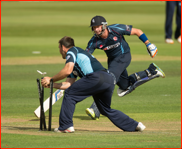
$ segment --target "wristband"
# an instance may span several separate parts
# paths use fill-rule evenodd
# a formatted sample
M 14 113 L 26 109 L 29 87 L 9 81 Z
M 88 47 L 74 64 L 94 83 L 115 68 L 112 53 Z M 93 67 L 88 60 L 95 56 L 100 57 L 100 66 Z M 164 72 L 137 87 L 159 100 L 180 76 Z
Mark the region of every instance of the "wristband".
M 147 47 L 152 44 L 150 42 L 146 44 Z
M 145 43 L 148 39 L 144 33 L 141 35 L 140 35 L 139 39 L 143 42 Z

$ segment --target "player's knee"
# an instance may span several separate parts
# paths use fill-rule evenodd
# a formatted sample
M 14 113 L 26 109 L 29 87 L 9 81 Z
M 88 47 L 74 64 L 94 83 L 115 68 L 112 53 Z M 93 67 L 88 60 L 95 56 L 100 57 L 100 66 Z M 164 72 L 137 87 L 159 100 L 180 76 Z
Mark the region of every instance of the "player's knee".
M 107 112 L 105 110 L 101 109 L 99 109 L 100 113 L 101 115 L 102 113 L 102 115 L 107 117 Z
M 126 90 L 130 85 L 130 81 L 125 82 L 127 81 L 124 82 L 122 81 L 119 82 L 118 80 L 117 84 L 121 90 Z
M 129 80 L 131 85 L 133 85 L 137 80 L 137 79 L 134 74 L 133 74 L 129 76 Z

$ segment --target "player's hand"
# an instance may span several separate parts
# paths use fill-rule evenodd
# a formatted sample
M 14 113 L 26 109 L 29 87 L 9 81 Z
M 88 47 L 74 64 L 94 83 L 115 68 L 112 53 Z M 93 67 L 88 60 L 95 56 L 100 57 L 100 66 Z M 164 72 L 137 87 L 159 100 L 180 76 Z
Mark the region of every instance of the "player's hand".
M 153 58 L 157 55 L 158 50 L 157 47 L 153 44 L 149 43 L 145 46 L 147 46 L 147 50 L 150 56 Z
M 48 88 L 50 87 L 50 81 L 51 77 L 43 77 L 45 78 L 41 79 L 41 83 L 43 87 Z

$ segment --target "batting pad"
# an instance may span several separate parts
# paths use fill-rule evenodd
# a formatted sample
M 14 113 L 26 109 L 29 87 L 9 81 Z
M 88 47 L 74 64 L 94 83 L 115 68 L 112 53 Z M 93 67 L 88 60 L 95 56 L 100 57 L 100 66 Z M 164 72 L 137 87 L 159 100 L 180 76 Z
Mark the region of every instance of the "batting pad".
M 134 90 L 136 90 L 134 89 L 141 85 L 155 78 L 159 77 L 159 75 L 154 75 L 152 76 L 143 78 L 135 82 L 129 89 L 129 90 L 126 91 L 123 96 L 124 96 L 130 93 Z

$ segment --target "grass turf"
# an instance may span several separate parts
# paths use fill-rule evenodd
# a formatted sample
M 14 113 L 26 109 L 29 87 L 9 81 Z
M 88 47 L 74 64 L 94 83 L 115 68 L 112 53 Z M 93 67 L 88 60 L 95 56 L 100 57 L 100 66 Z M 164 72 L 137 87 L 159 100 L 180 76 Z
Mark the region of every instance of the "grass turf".
M 51 76 L 57 73 L 65 65 L 61 64 L 34 64 L 24 65 L 23 60 L 21 65 L 1 65 L 1 147 L 4 148 L 86 148 L 181 148 L 181 84 L 181 61 L 177 59 L 169 60 L 165 60 L 154 61 L 158 66 L 162 68 L 166 75 L 165 79 L 159 78 L 145 84 L 136 89 L 134 92 L 120 99 L 116 93 L 117 86 L 115 88 L 111 107 L 122 111 L 137 121 L 142 121 L 147 127 L 143 133 L 135 133 L 123 132 L 116 128 L 106 117 L 102 116 L 99 121 L 93 121 L 84 113 L 85 109 L 91 105 L 93 101 L 91 97 L 77 104 L 73 119 L 76 132 L 72 134 L 59 134 L 51 132 L 38 132 L 39 120 L 34 116 L 33 111 L 39 106 L 36 78 L 40 77 L 36 70 L 46 71 Z M 92 35 L 89 27 L 90 19 L 95 15 L 103 15 L 110 24 L 118 23 L 125 24 L 132 24 L 133 27 L 142 29 L 146 34 L 151 42 L 157 45 L 159 51 L 157 56 L 174 56 L 178 59 L 181 55 L 181 46 L 175 41 L 174 45 L 165 45 L 164 40 L 165 2 L 1 2 L 1 58 L 9 58 L 9 59 L 25 57 L 27 61 L 32 57 L 51 56 L 55 56 L 59 55 L 58 48 L 58 40 L 66 35 L 71 36 L 75 39 L 76 45 L 85 49 L 88 41 Z M 146 46 L 135 36 L 127 36 L 126 38 L 131 48 L 132 55 L 147 55 Z M 146 61 L 132 61 L 128 69 L 129 74 L 146 69 L 153 59 Z M 53 107 L 52 128 L 58 127 L 58 119 L 62 98 Z M 105 57 L 103 51 L 97 50 L 94 54 L 95 56 L 99 55 Z M 45 90 L 45 98 L 49 96 L 49 90 Z M 40 51 L 40 54 L 33 54 L 32 51 Z M 107 68 L 106 61 L 102 63 Z M 176 24 L 173 21 L 173 30 Z M 48 111 L 45 115 L 48 116 Z

